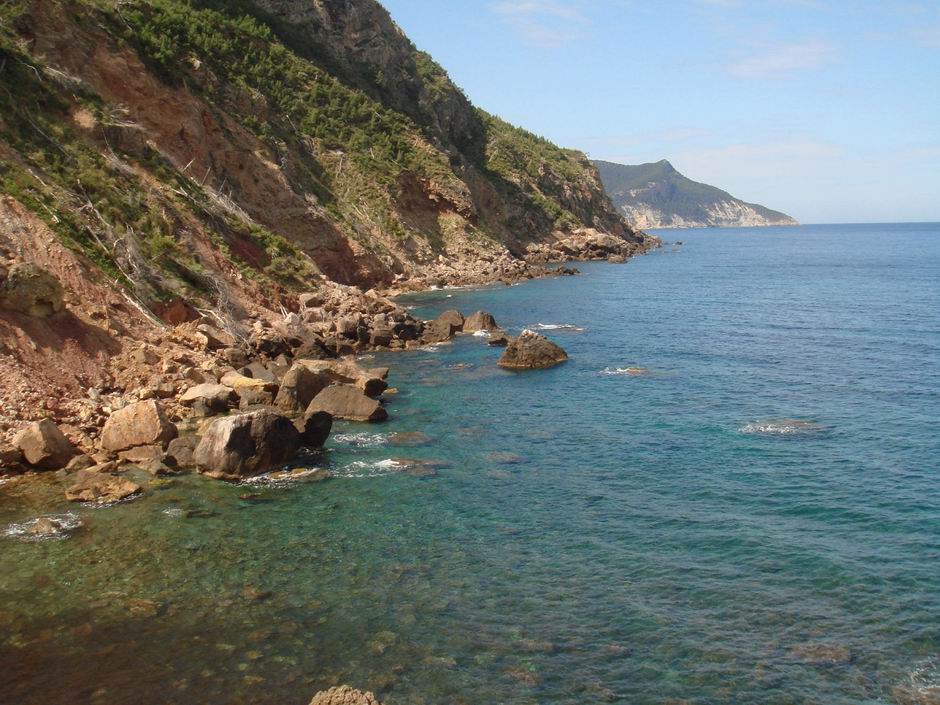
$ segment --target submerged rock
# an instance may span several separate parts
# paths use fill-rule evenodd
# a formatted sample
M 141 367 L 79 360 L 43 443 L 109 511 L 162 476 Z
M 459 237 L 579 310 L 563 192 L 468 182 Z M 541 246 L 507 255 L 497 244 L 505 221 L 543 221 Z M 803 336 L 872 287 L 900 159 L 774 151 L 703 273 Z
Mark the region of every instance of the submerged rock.
M 348 385 L 333 385 L 319 393 L 307 409 L 307 415 L 319 412 L 326 412 L 336 418 L 352 421 L 365 422 L 374 422 L 383 421 L 389 418 L 387 412 L 378 401 L 367 396 L 361 389 Z
M 381 705 L 373 693 L 356 690 L 347 685 L 332 688 L 326 691 L 322 691 L 316 694 L 309 705 Z
M 152 400 L 132 404 L 111 414 L 102 431 L 102 448 L 112 452 L 119 452 L 139 446 L 158 445 L 165 448 L 168 443 L 177 436 L 177 427 L 167 419 L 160 404 Z
M 142 488 L 138 485 L 124 478 L 118 477 L 102 472 L 97 472 L 93 469 L 77 471 L 75 478 L 76 482 L 66 490 L 66 497 L 69 501 L 78 502 L 90 502 L 100 504 L 108 504 L 120 501 L 139 493 Z
M 289 419 L 269 411 L 261 411 L 217 420 L 210 427 L 195 449 L 194 461 L 200 472 L 212 478 L 234 481 L 261 474 L 288 462 L 296 455 L 301 443 L 301 434 Z
M 807 643 L 794 646 L 788 651 L 788 655 L 795 660 L 812 665 L 823 666 L 849 663 L 852 659 L 852 654 L 848 648 L 838 644 L 820 643 Z
M 79 452 L 55 424 L 48 418 L 30 425 L 15 436 L 13 443 L 15 448 L 19 450 L 28 465 L 41 470 L 57 470 L 66 466 Z
M 519 337 L 512 339 L 498 363 L 502 367 L 510 369 L 543 369 L 555 366 L 568 360 L 568 356 L 563 349 L 543 336 L 526 329 Z

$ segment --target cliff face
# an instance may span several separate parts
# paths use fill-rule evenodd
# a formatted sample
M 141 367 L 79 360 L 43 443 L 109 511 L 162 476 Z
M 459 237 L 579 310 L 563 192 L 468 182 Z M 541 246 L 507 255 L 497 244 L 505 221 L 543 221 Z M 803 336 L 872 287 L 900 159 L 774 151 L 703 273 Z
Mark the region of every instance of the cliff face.
M 529 248 L 592 228 L 619 238 L 628 250 L 642 248 L 645 239 L 627 226 L 605 195 L 595 168 L 580 153 L 564 150 L 475 109 L 436 63 L 413 46 L 380 5 L 372 0 L 135 0 L 130 2 L 15 0 L 0 9 L 0 69 L 6 89 L 0 96 L 2 189 L 47 223 L 69 245 L 127 287 L 148 308 L 179 296 L 203 306 L 216 307 L 222 289 L 267 306 L 290 305 L 291 293 L 310 289 L 318 277 L 365 287 L 493 280 L 514 269 Z
M 635 228 L 754 227 L 777 225 L 796 225 L 797 221 L 785 214 L 754 204 L 745 202 L 718 188 L 693 181 L 680 173 L 667 161 L 631 166 L 599 161 L 595 162 L 612 200 Z

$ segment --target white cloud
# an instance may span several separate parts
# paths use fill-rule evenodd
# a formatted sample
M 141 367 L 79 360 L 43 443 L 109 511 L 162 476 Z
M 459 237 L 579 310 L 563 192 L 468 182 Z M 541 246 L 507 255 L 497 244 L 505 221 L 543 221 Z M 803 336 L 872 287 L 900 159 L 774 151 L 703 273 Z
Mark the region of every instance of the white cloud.
M 581 35 L 583 29 L 588 23 L 587 18 L 576 4 L 546 0 L 503 0 L 491 5 L 491 10 L 512 26 L 528 43 L 543 47 L 552 48 L 560 46 L 576 39 Z
M 816 69 L 827 63 L 835 54 L 834 48 L 826 42 L 818 40 L 812 40 L 806 42 L 765 47 L 731 64 L 727 69 L 736 77 L 750 79 L 786 77 L 800 71 Z

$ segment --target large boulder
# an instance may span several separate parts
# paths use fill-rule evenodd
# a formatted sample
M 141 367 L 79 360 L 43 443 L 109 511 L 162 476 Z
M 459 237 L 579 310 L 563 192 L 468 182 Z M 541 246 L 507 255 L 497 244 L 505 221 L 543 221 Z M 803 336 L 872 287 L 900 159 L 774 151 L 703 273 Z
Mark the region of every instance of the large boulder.
M 543 336 L 529 330 L 524 330 L 519 337 L 511 339 L 498 364 L 502 367 L 510 369 L 542 369 L 552 367 L 568 360 L 568 356 L 563 349 Z
M 372 692 L 359 691 L 344 685 L 320 692 L 315 695 L 310 705 L 381 705 Z
M 165 448 L 168 443 L 177 436 L 177 427 L 167 419 L 161 405 L 152 399 L 129 405 L 112 413 L 102 431 L 101 444 L 104 449 L 116 453 L 140 446 L 150 446 L 157 445 Z
M 489 313 L 482 311 L 477 311 L 470 316 L 464 321 L 463 328 L 463 332 L 472 333 L 483 331 L 493 331 L 499 328 L 495 318 Z
M 308 412 L 295 421 L 295 426 L 301 435 L 301 446 L 309 448 L 322 448 L 326 442 L 332 429 L 333 417 L 330 413 L 323 411 Z
M 281 411 L 289 415 L 302 413 L 306 410 L 312 400 L 324 389 L 333 383 L 333 377 L 324 369 L 318 370 L 307 361 L 295 363 L 283 378 L 277 395 L 274 401 L 274 406 Z
M 55 424 L 49 418 L 31 424 L 16 435 L 13 442 L 15 448 L 20 451 L 27 464 L 34 468 L 44 470 L 57 470 L 65 467 L 79 452 Z
M 195 408 L 200 407 L 204 410 L 223 414 L 237 402 L 237 396 L 232 388 L 219 384 L 205 383 L 189 388 L 180 398 L 180 403 L 185 406 L 189 406 Z
M 320 392 L 307 409 L 308 415 L 318 412 L 326 412 L 336 418 L 352 421 L 365 422 L 385 421 L 389 417 L 383 406 L 376 400 L 369 397 L 359 388 L 349 385 L 333 385 Z
M 6 278 L 0 285 L 0 308 L 11 310 L 34 317 L 47 318 L 64 309 L 63 289 L 56 277 L 47 271 L 31 263 L 17 263 L 10 268 Z
M 450 325 L 455 333 L 464 330 L 465 320 L 463 315 L 459 311 L 451 309 L 442 313 L 437 317 L 436 321 L 445 324 Z
M 212 478 L 235 481 L 264 473 L 288 462 L 295 456 L 300 446 L 300 433 L 289 419 L 266 409 L 257 412 L 220 419 L 212 424 L 195 449 L 194 462 L 200 472 Z
M 168 445 L 162 461 L 171 467 L 179 469 L 193 467 L 194 463 L 194 452 L 199 440 L 196 436 L 182 436 L 172 440 Z
M 344 359 L 342 360 L 302 360 L 297 363 L 318 374 L 325 374 L 332 384 L 347 384 L 361 388 L 368 397 L 377 398 L 389 387 L 386 381 L 389 373 L 389 368 L 377 368 L 367 369 L 360 366 L 353 359 Z
M 109 504 L 126 499 L 141 492 L 140 486 L 126 479 L 109 474 L 96 468 L 77 471 L 74 483 L 66 491 L 66 497 L 69 501 L 78 502 L 90 502 L 98 504 Z M 113 467 L 113 463 L 108 465 Z

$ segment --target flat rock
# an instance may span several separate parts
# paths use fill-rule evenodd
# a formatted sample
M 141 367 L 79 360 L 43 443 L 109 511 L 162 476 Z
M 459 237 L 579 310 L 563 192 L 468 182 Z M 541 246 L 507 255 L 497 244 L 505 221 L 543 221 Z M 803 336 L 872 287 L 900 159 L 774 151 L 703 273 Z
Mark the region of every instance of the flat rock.
M 111 414 L 103 429 L 101 441 L 104 449 L 115 453 L 139 446 L 154 445 L 165 447 L 177 434 L 177 427 L 167 419 L 160 404 L 152 399 L 129 405 Z
M 333 385 L 320 392 L 307 409 L 307 414 L 319 412 L 326 412 L 336 418 L 352 421 L 365 422 L 374 422 L 383 421 L 389 418 L 387 412 L 378 401 L 369 397 L 359 388 L 349 385 Z
M 27 464 L 34 468 L 42 470 L 57 470 L 66 466 L 79 452 L 55 424 L 49 418 L 31 424 L 16 435 L 13 442 L 14 447 L 20 451 Z
M 75 483 L 67 489 L 65 494 L 67 499 L 74 502 L 90 502 L 98 504 L 107 504 L 114 503 L 138 494 L 141 490 L 140 486 L 124 478 L 90 470 L 79 471 L 75 477 Z
M 200 472 L 215 479 L 236 480 L 261 474 L 289 462 L 296 455 L 301 443 L 300 433 L 288 418 L 266 410 L 219 419 L 209 427 L 194 452 L 194 462 Z
M 502 367 L 510 369 L 543 369 L 552 367 L 567 361 L 568 357 L 564 350 L 550 340 L 530 330 L 526 330 L 518 337 L 510 340 L 509 344 L 498 363 Z

